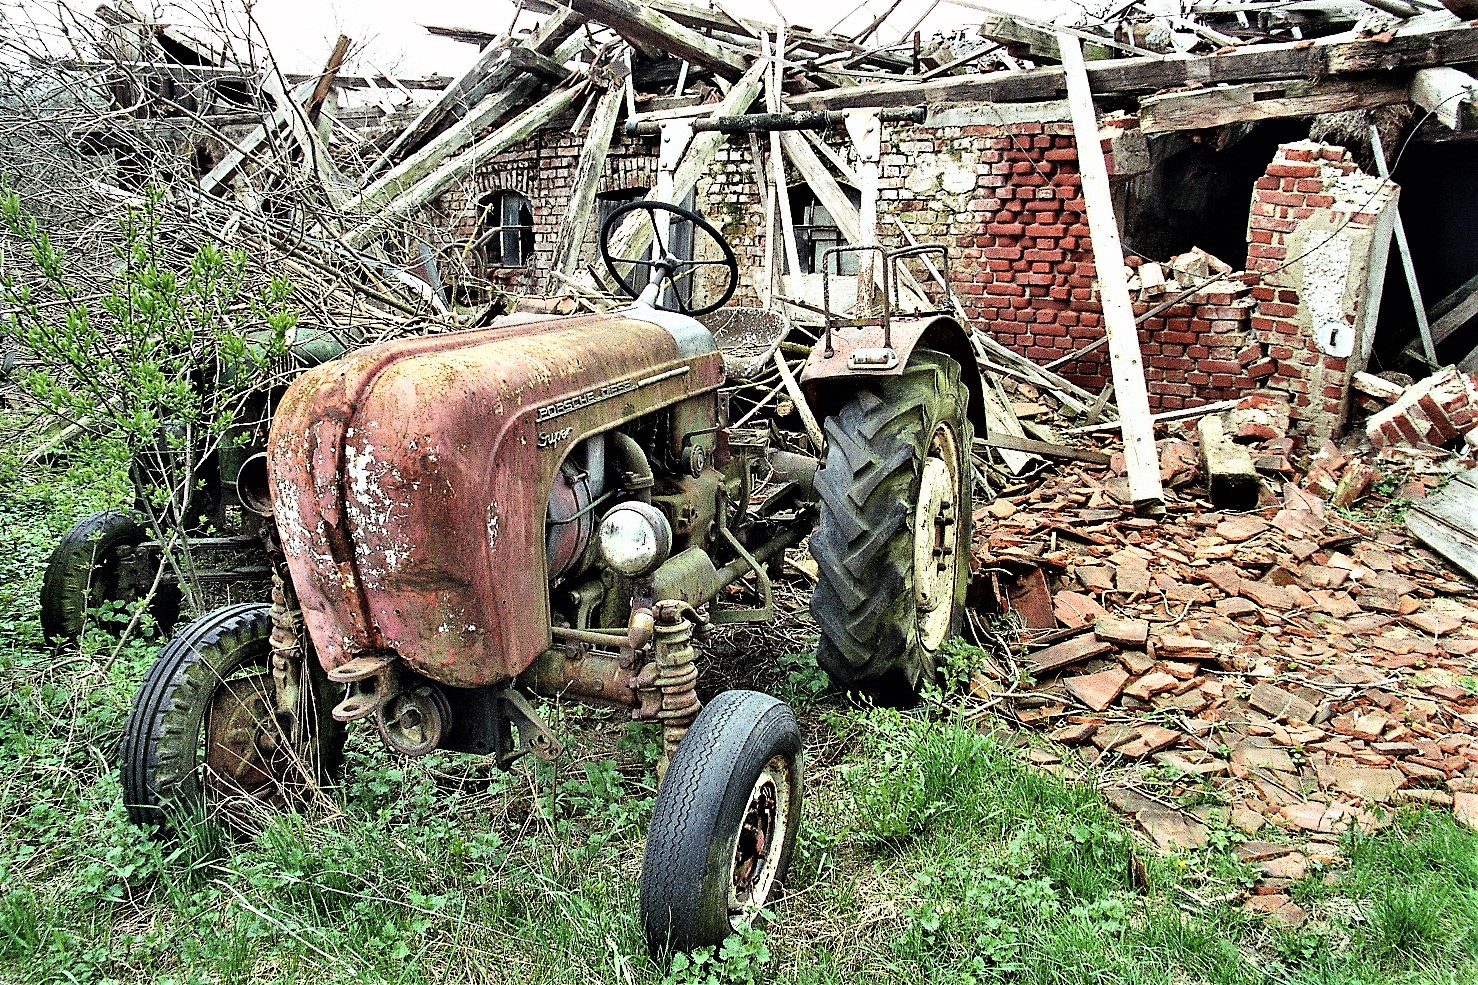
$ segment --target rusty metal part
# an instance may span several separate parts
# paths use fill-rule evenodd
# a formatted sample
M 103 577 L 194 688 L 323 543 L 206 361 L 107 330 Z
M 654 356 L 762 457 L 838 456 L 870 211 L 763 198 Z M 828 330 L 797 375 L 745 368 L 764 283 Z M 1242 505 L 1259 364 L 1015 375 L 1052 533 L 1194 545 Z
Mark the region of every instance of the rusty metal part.
M 661 697 L 656 717 L 663 727 L 663 751 L 659 766 L 659 777 L 665 774 L 667 765 L 702 708 L 696 690 L 698 676 L 692 645 L 693 626 L 708 622 L 687 603 L 677 600 L 663 600 L 654 606 L 655 626 L 655 658 L 656 674 L 651 687 Z
M 516 744 L 510 741 L 509 729 L 504 729 L 497 754 L 500 764 L 507 765 L 523 755 L 531 753 L 544 761 L 553 761 L 562 753 L 563 746 L 524 697 L 508 686 L 499 692 L 498 701 L 499 714 L 517 735 Z
M 330 681 L 348 686 L 346 696 L 332 711 L 332 716 L 339 722 L 353 721 L 375 714 L 402 690 L 400 665 L 397 654 L 386 652 L 362 655 L 326 671 Z
M 864 375 L 900 375 L 913 349 L 925 332 L 937 319 L 894 318 L 886 326 L 874 323 L 852 325 L 836 324 L 831 332 L 832 354 L 828 355 L 824 346 L 815 347 L 801 371 L 800 378 L 803 385 L 817 380 L 859 375 L 859 369 L 852 364 L 851 356 L 858 351 L 889 349 L 897 355 L 896 362 L 888 369 L 869 369 Z
M 735 896 L 741 900 L 752 899 L 755 893 L 759 873 L 769 857 L 776 822 L 778 797 L 775 783 L 763 773 L 745 811 L 736 845 L 731 883 Z
M 245 459 L 240 465 L 235 478 L 235 489 L 237 500 L 244 510 L 257 517 L 270 517 L 272 513 L 271 499 L 266 452 L 260 452 Z
M 412 758 L 423 757 L 439 747 L 453 725 L 451 707 L 440 688 L 429 683 L 402 692 L 383 704 L 376 713 L 377 722 L 383 739 L 393 751 Z
M 650 682 L 641 679 L 643 668 L 628 666 L 619 655 L 592 651 L 581 646 L 551 648 L 539 657 L 518 679 L 520 685 L 537 694 L 552 697 L 572 698 L 583 702 L 639 710 L 646 700 L 642 688 L 649 688 Z
M 274 682 L 272 673 L 263 673 L 224 682 L 214 691 L 206 711 L 204 780 L 212 800 L 226 801 L 248 798 L 267 804 L 277 799 L 279 771 L 272 760 L 280 745 L 273 709 Z
M 278 566 L 273 566 L 270 616 L 272 624 L 270 639 L 274 714 L 292 743 L 301 742 L 303 727 L 300 712 L 302 705 L 302 656 L 300 634 L 302 625 L 294 591 Z
M 490 329 L 382 343 L 305 373 L 290 386 L 273 420 L 269 449 L 274 512 L 317 655 L 327 669 L 364 654 L 395 650 L 407 667 L 433 680 L 458 687 L 492 686 L 514 678 L 551 644 L 544 513 L 556 472 L 571 447 L 597 433 L 720 387 L 723 360 L 697 322 L 664 327 L 631 312 L 620 315 L 523 319 Z

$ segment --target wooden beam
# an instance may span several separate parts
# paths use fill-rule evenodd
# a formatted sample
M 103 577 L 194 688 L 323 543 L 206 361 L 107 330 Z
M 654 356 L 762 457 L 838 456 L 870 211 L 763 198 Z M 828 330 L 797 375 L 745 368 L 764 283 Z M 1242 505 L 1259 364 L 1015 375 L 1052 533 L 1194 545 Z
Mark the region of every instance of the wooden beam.
M 1000 43 L 1015 57 L 1029 57 L 1037 61 L 1060 62 L 1060 53 L 1053 32 L 1031 23 L 1023 23 L 1013 16 L 993 16 L 985 18 L 977 32 L 980 36 Z M 1086 43 L 1084 51 L 1085 59 L 1094 60 L 1112 58 L 1124 46 L 1111 44 L 1105 39 Z
M 487 96 L 465 117 L 438 135 L 400 164 L 374 181 L 346 203 L 348 208 L 371 208 L 388 202 L 424 178 L 450 156 L 473 142 L 477 136 L 538 93 L 540 85 L 532 79 L 523 78 L 494 94 Z
M 1099 136 L 1099 126 L 1093 104 L 1091 88 L 1077 37 L 1059 32 L 1058 39 L 1065 75 L 1100 294 L 1124 449 L 1131 501 L 1139 515 L 1154 516 L 1164 513 L 1164 496 L 1134 311 L 1124 275 L 1123 251 L 1114 214 L 1109 178 Z
M 1107 453 L 992 432 L 984 437 L 976 437 L 976 442 L 987 446 L 1025 452 L 1042 456 L 1074 460 L 1096 465 L 1108 465 L 1112 457 Z
M 1247 447 L 1234 442 L 1226 432 L 1223 418 L 1217 414 L 1201 418 L 1197 425 L 1200 455 L 1207 486 L 1208 496 L 1213 506 L 1219 509 L 1250 510 L 1257 506 L 1261 489 L 1261 480 L 1256 471 L 1251 454 Z
M 703 67 L 732 80 L 740 78 L 748 68 L 748 60 L 740 50 L 703 35 L 644 5 L 637 5 L 621 0 L 570 0 L 570 7 L 576 12 L 598 21 L 635 43 L 652 46 L 672 56 Z
M 1474 277 L 1436 304 L 1429 312 L 1429 317 L 1433 319 L 1431 326 L 1432 339 L 1434 343 L 1440 344 L 1452 335 L 1459 328 L 1478 315 L 1478 277 Z
M 373 234 L 394 219 L 412 213 L 433 201 L 458 181 L 473 171 L 480 162 L 523 141 L 570 107 L 580 93 L 578 89 L 567 89 L 550 94 L 460 154 L 444 162 L 425 177 L 399 195 L 383 204 L 365 223 L 345 238 L 346 245 L 357 249 L 369 240 Z
M 1435 67 L 1418 70 L 1411 80 L 1409 94 L 1412 102 L 1435 117 L 1444 126 L 1453 131 L 1478 131 L 1478 79 L 1451 67 Z
M 1140 129 L 1146 133 L 1154 133 L 1209 128 L 1235 123 L 1292 117 L 1303 117 L 1404 103 L 1408 101 L 1408 84 L 1400 78 L 1393 80 L 1384 79 L 1336 80 L 1292 80 L 1216 86 L 1211 88 L 1149 96 L 1140 100 Z
M 445 119 L 465 112 L 490 92 L 506 84 L 516 70 L 513 51 L 520 47 L 545 56 L 578 28 L 581 19 L 567 8 L 560 7 L 534 31 L 524 44 L 518 45 L 510 40 L 503 44 L 489 45 L 457 80 L 446 87 L 386 149 L 367 172 L 367 176 L 379 173 L 393 161 L 417 149 L 443 128 Z
M 279 100 L 275 109 L 256 127 L 239 140 L 214 168 L 199 180 L 200 191 L 213 194 L 221 183 L 233 173 L 267 138 L 269 133 L 276 133 L 295 112 L 286 100 Z M 305 98 L 312 90 L 310 83 L 304 82 L 294 87 L 291 92 L 292 99 Z
M 1086 68 L 1092 91 L 1097 94 L 1147 94 L 1170 88 L 1297 78 L 1321 78 L 1332 75 L 1424 68 L 1440 65 L 1478 61 L 1478 28 L 1449 20 L 1444 26 L 1414 31 L 1404 29 L 1387 43 L 1344 35 L 1297 43 L 1250 45 L 1217 54 L 1103 60 L 1092 63 Z M 795 100 L 812 109 L 836 109 L 854 107 L 902 107 L 920 104 L 1042 101 L 1061 98 L 1067 90 L 1064 68 L 1055 66 L 1022 71 L 1007 71 L 951 77 L 930 82 L 902 81 L 811 94 Z
M 624 79 L 601 94 L 593 113 L 573 183 L 573 190 L 567 207 L 565 220 L 560 229 L 551 266 L 566 276 L 576 272 L 580 257 L 580 250 L 592 217 L 599 180 L 605 166 L 616 123 L 624 101 Z M 552 293 L 547 285 L 545 293 Z
M 1430 326 L 1415 272 L 1413 260 L 1399 208 L 1394 213 L 1394 233 L 1410 297 L 1412 301 L 1420 338 L 1428 365 L 1435 368 L 1438 364 Z M 1369 133 L 1373 155 L 1379 176 L 1389 180 L 1389 170 L 1378 126 L 1370 124 Z
M 307 114 L 310 122 L 316 122 L 335 79 L 348 53 L 351 42 L 350 37 L 340 34 L 326 64 L 307 102 Z

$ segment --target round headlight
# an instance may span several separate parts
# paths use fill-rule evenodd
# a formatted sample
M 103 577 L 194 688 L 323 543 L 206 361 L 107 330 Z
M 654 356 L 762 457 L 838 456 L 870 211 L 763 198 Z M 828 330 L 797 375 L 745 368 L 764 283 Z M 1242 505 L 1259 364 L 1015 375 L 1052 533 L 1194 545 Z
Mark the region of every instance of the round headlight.
M 601 522 L 598 535 L 600 549 L 608 565 L 627 577 L 639 577 L 655 571 L 669 556 L 672 544 L 672 532 L 665 515 L 657 508 L 642 502 L 632 501 L 617 505 L 608 512 Z

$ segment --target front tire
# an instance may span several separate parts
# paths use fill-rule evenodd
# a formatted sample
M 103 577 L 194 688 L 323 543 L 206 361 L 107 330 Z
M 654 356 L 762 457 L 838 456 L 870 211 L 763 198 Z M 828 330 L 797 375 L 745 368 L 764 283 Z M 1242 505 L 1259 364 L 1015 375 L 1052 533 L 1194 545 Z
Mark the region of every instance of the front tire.
M 332 687 L 312 654 L 302 658 L 296 735 L 274 716 L 274 686 L 271 670 L 271 607 L 257 603 L 244 603 L 220 608 L 191 622 L 166 646 L 146 676 L 134 700 L 121 747 L 121 779 L 129 817 L 135 824 L 167 827 L 224 810 L 228 820 L 246 823 L 251 806 L 286 804 L 329 784 L 341 763 L 346 730 L 332 718 Z
M 940 645 L 961 630 L 968 579 L 973 506 L 970 455 L 973 432 L 967 413 L 968 396 L 958 363 L 941 353 L 917 349 L 901 375 L 869 379 L 848 403 L 826 421 L 827 455 L 815 483 L 820 499 L 820 518 L 809 545 L 819 573 L 810 608 L 821 632 L 816 659 L 837 685 L 889 704 L 913 704 L 924 684 L 936 678 Z
M 52 553 L 45 570 L 39 600 L 40 623 L 46 639 L 76 640 L 86 627 L 90 611 L 108 601 L 135 602 L 146 593 L 153 578 L 144 581 L 128 562 L 130 556 L 147 538 L 142 525 L 121 510 L 105 510 L 86 517 L 67 531 Z M 162 630 L 170 629 L 179 616 L 183 600 L 178 585 L 161 582 L 149 609 Z
M 731 690 L 722 693 L 703 709 L 676 751 L 658 792 L 647 837 L 639 890 L 641 916 L 648 944 L 655 951 L 684 951 L 719 944 L 734 931 L 752 922 L 774 897 L 793 853 L 800 818 L 802 774 L 800 735 L 793 712 L 785 703 L 757 691 Z

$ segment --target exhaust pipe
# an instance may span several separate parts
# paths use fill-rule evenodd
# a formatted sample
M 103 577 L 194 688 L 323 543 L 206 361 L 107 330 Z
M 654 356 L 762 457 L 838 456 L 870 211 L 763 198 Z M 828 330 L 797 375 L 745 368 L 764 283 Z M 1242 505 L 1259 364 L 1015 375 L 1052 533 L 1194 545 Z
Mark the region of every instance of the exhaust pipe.
M 243 509 L 252 514 L 264 518 L 272 516 L 272 504 L 271 500 L 267 452 L 259 452 L 246 459 L 239 468 L 235 484 L 236 497 Z

